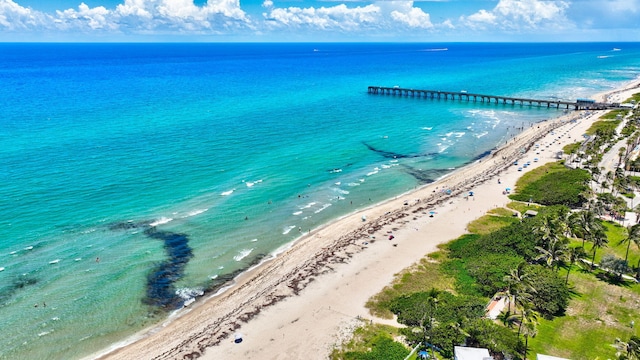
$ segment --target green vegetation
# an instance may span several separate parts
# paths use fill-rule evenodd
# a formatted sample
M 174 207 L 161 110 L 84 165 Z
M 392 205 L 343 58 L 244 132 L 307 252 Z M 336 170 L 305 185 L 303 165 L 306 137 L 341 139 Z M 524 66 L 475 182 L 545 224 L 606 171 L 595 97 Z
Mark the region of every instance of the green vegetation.
M 492 210 L 487 214 L 471 222 L 467 227 L 468 231 L 478 234 L 487 234 L 509 225 L 520 221 L 517 215 L 519 214 L 507 209 L 501 208 Z
M 616 339 L 627 339 L 632 335 L 640 336 L 640 328 L 631 326 L 631 321 L 637 321 L 638 314 L 637 305 L 640 301 L 640 295 L 630 289 L 598 281 L 584 267 L 582 270 L 572 271 L 570 277 L 574 294 L 567 309 L 567 315 L 550 320 L 542 319 L 538 327 L 538 335 L 529 342 L 533 353 L 545 353 L 573 359 L 614 359 L 616 351 L 614 344 Z
M 540 210 L 542 206 L 536 204 L 521 202 L 513 201 L 515 202 L 511 202 L 506 206 L 510 209 L 517 211 L 521 214 L 523 214 L 528 210 L 538 211 Z
M 429 255 L 413 266 L 399 274 L 396 274 L 396 278 L 391 286 L 387 286 L 379 293 L 370 299 L 366 305 L 372 315 L 389 319 L 393 317 L 393 313 L 389 310 L 388 305 L 394 298 L 432 288 L 443 290 L 454 290 L 454 279 L 448 274 L 439 270 L 441 262 L 435 259 L 447 257 L 443 252 L 436 252 Z
M 505 208 L 495 209 L 468 225 L 470 233 L 452 241 L 411 268 L 397 275 L 394 283 L 372 298 L 367 305 L 373 315 L 389 318 L 395 315 L 404 328 L 394 330 L 370 324 L 357 331 L 354 339 L 332 355 L 332 359 L 394 359 L 420 343 L 437 358 L 452 358 L 453 346 L 464 343 L 473 347 L 485 347 L 497 358 L 534 358 L 533 354 L 542 353 L 574 359 L 640 359 L 640 328 L 634 326 L 639 315 L 640 287 L 633 277 L 640 278 L 640 224 L 625 224 L 623 218 L 628 206 L 623 196 L 634 198 L 634 190 L 640 189 L 640 179 L 626 175 L 622 168 L 607 172 L 601 165 L 602 154 L 620 140 L 627 143 L 618 150 L 618 162 L 630 169 L 640 168 L 640 160 L 629 159 L 629 151 L 640 144 L 640 117 L 623 110 L 609 113 L 589 129 L 590 142 L 569 144 L 562 150 L 576 155 L 583 169 L 567 169 L 561 161 L 528 171 L 516 184 L 516 193 L 510 196 L 514 201 Z M 485 304 L 497 297 L 505 298 L 508 305 L 495 321 L 483 318 Z M 614 130 L 626 116 L 621 140 Z M 527 210 L 537 211 L 537 217 L 521 218 Z M 605 214 L 619 221 L 604 221 L 600 219 Z M 640 101 L 640 92 L 633 99 Z
M 586 132 L 587 135 L 605 134 L 614 132 L 616 127 L 620 124 L 620 120 L 602 120 L 594 123 Z
M 624 109 L 615 109 L 617 110 L 612 110 L 601 116 L 600 119 L 606 120 L 617 119 L 619 115 L 623 117 L 627 115 L 629 111 L 630 110 Z
M 577 142 L 576 143 L 568 144 L 563 147 L 563 149 L 562 149 L 565 154 L 575 154 L 580 149 L 581 145 L 581 143 Z
M 570 169 L 556 163 L 556 165 L 544 166 L 526 174 L 517 182 L 516 187 L 517 193 L 508 196 L 513 200 L 522 201 L 530 201 L 544 205 L 565 205 L 574 208 L 581 207 L 586 200 L 585 194 L 588 190 L 588 183 L 591 177 L 588 171 L 580 169 Z
M 640 93 L 634 93 L 631 98 L 628 99 L 624 102 L 631 102 L 631 100 L 633 100 L 637 103 L 639 103 L 640 101 Z
M 355 330 L 354 335 L 351 341 L 343 345 L 341 349 L 334 349 L 330 357 L 331 360 L 380 360 L 384 359 L 395 360 L 403 360 L 410 352 L 409 348 L 394 340 L 399 334 L 397 328 L 385 325 L 374 324 L 359 328 Z

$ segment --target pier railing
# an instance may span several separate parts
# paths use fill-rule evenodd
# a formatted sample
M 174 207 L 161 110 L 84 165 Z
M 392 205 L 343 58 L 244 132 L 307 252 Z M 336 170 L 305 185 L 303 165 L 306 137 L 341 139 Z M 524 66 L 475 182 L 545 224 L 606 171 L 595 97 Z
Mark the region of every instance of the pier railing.
M 474 102 L 480 102 L 489 104 L 493 103 L 497 104 L 514 105 L 533 106 L 563 109 L 586 110 L 598 110 L 615 108 L 619 107 L 619 104 L 599 103 L 592 101 L 575 101 L 549 100 L 502 96 L 471 93 L 464 91 L 457 92 L 434 90 L 414 89 L 397 87 L 368 86 L 368 94 L 393 95 L 415 97 L 428 99 L 451 100 Z

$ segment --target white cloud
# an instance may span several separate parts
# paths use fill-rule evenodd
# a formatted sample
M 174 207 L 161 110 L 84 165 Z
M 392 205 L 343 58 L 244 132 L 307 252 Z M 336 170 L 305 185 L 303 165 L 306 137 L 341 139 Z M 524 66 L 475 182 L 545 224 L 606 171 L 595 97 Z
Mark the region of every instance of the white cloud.
M 486 29 L 490 27 L 505 30 L 513 31 L 539 29 L 560 29 L 569 27 L 570 23 L 567 17 L 566 11 L 569 7 L 570 3 L 559 0 L 500 0 L 494 9 L 489 11 L 483 9 L 471 15 L 465 17 L 461 17 L 461 22 L 473 29 Z
M 23 7 L 11 0 L 0 0 L 0 30 L 12 31 L 22 31 L 30 29 L 41 29 L 53 20 L 45 14 Z
M 364 6 L 349 7 L 345 4 L 341 4 L 330 7 L 312 7 L 302 8 L 298 7 L 274 8 L 272 0 L 265 0 L 262 5 L 270 10 L 263 15 L 271 22 L 272 27 L 284 28 L 288 27 L 344 31 L 366 31 L 372 29 L 388 29 L 392 31 L 402 31 L 402 28 L 421 28 L 425 29 L 433 27 L 429 15 L 419 8 L 413 6 L 414 1 L 380 1 Z
M 472 23 L 493 24 L 497 23 L 496 22 L 497 17 L 493 12 L 489 12 L 483 9 L 476 13 L 469 16 L 466 18 Z
M 113 19 L 110 19 L 110 12 L 105 8 L 101 6 L 100 7 L 90 8 L 82 2 L 79 6 L 77 11 L 72 9 L 61 11 L 57 11 L 56 23 L 63 29 L 84 29 L 88 28 L 92 30 L 105 29 L 109 29 L 113 30 L 117 28 L 117 24 L 113 23 Z
M 11 0 L 0 0 L 0 30 L 13 31 L 36 31 L 44 29 L 52 29 L 68 33 L 79 32 L 128 33 L 164 33 L 168 32 L 189 33 L 217 33 L 234 30 L 254 28 L 250 20 L 240 6 L 239 0 L 209 0 L 202 6 L 196 6 L 192 0 L 126 0 L 111 10 L 101 6 L 91 8 L 83 2 L 75 9 L 60 10 L 51 15 L 32 10 L 21 6 Z
M 421 9 L 413 6 L 413 1 L 399 1 L 397 2 L 393 2 L 398 8 L 390 12 L 391 17 L 395 20 L 408 26 L 412 28 L 432 28 L 433 26 L 430 20 L 430 16 Z
M 345 4 L 341 4 L 331 7 L 324 7 L 316 8 L 312 7 L 304 8 L 295 7 L 271 9 L 267 16 L 273 22 L 272 24 L 280 27 L 284 26 L 297 27 L 307 27 L 321 29 L 352 30 L 357 30 L 363 25 L 370 24 L 374 24 L 379 17 L 380 7 L 373 5 L 369 5 L 362 7 L 348 8 Z

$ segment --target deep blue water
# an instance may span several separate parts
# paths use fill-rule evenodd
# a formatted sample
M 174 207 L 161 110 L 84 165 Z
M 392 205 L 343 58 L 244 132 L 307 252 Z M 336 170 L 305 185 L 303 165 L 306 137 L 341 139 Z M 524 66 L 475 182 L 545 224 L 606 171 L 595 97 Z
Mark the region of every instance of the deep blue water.
M 560 115 L 562 111 L 517 106 L 485 105 L 366 94 L 369 84 L 540 98 L 574 100 L 613 88 L 640 76 L 640 43 L 526 44 L 0 44 L 0 216 L 0 320 L 7 331 L 0 340 L 0 359 L 67 359 L 81 357 L 127 337 L 143 327 L 163 320 L 171 310 L 199 291 L 213 291 L 227 277 L 280 250 L 300 234 L 347 213 L 407 191 L 464 164 L 515 135 L 517 127 Z

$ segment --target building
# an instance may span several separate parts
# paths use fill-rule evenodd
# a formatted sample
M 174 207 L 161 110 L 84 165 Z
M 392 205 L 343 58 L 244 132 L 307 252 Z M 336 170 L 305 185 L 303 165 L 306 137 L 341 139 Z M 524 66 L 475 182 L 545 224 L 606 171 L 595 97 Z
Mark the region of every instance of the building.
M 562 358 L 548 355 L 538 354 L 537 355 L 536 360 L 570 360 L 568 359 Z
M 488 349 L 484 348 L 474 348 L 458 346 L 454 346 L 454 360 L 494 360 L 492 356 L 489 353 Z

